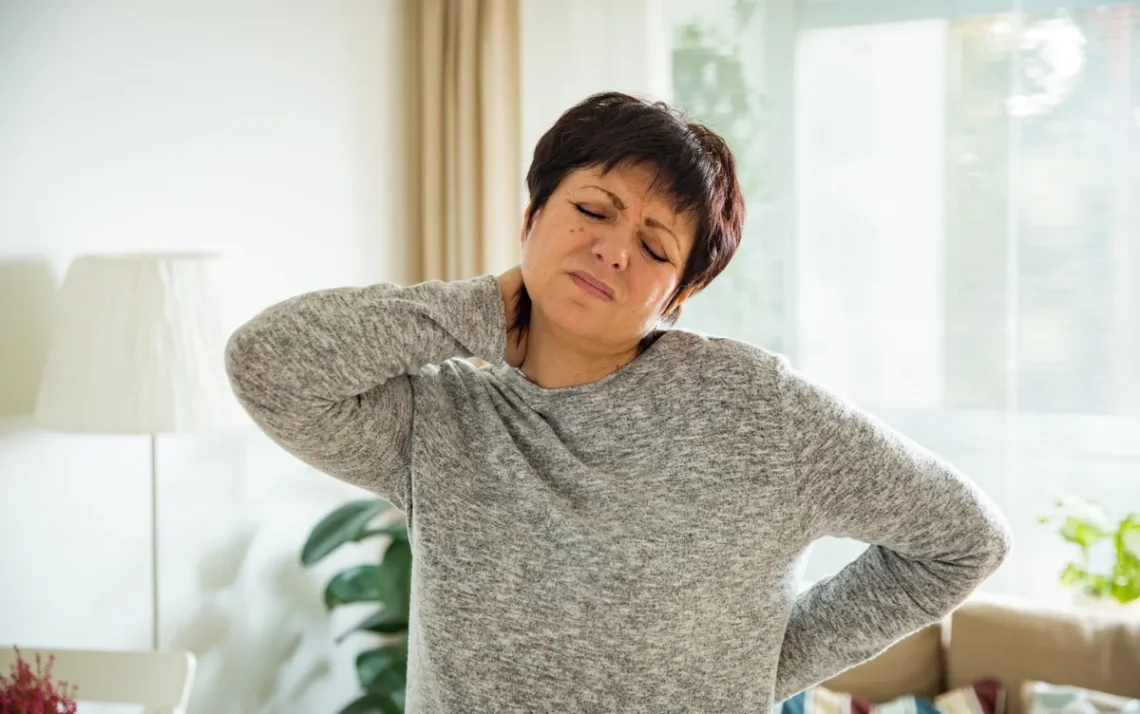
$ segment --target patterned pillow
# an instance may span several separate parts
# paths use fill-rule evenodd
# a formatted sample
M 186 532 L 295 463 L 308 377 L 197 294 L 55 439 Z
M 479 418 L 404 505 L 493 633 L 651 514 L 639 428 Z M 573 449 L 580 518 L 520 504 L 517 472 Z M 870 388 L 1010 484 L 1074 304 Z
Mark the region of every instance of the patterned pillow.
M 1028 681 L 1023 684 L 1022 697 L 1026 705 L 1026 714 L 1140 714 L 1140 699 L 1133 699 L 1077 687 L 1058 685 L 1036 681 Z
M 774 706 L 770 714 L 1004 714 L 1006 690 L 998 681 L 984 680 L 971 685 L 952 690 L 931 699 L 919 696 L 904 696 L 885 703 L 876 703 L 848 694 L 835 692 L 819 686 L 808 689 Z

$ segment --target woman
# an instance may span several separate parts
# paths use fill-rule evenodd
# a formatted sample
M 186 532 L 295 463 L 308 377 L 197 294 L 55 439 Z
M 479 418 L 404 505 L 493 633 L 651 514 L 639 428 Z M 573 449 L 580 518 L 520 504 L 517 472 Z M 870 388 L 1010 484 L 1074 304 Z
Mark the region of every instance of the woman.
M 991 502 L 953 468 L 792 370 L 785 360 L 758 347 L 670 327 L 685 299 L 723 271 L 740 241 L 744 213 L 732 155 L 720 137 L 661 105 L 610 92 L 588 98 L 565 113 L 538 143 L 527 179 L 530 197 L 521 238 L 521 266 L 503 273 L 455 281 L 333 289 L 302 295 L 268 308 L 234 333 L 225 356 L 235 392 L 260 427 L 281 446 L 318 469 L 380 495 L 406 512 L 414 551 L 407 694 L 408 714 L 476 712 L 707 712 L 751 714 L 871 657 L 902 637 L 946 615 L 1000 565 L 1010 546 L 1009 526 Z M 822 536 L 856 537 L 871 546 L 843 571 L 799 594 L 796 572 L 808 545 Z

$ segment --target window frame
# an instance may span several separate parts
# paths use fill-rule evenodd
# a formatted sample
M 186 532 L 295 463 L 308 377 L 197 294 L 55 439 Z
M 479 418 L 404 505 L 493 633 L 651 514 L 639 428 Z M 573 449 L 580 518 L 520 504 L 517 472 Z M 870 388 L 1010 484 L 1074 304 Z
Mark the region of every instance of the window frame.
M 1051 502 L 1050 488 L 1075 489 L 1108 505 L 1126 478 L 1119 474 L 1140 459 L 1140 415 L 1075 412 L 1021 411 L 1015 403 L 1001 409 L 974 409 L 945 405 L 937 409 L 894 407 L 868 405 L 868 410 L 889 424 L 905 429 L 909 436 L 953 457 L 987 493 L 1001 503 L 1021 535 L 1032 536 L 1025 553 L 986 586 L 1036 598 L 1043 588 L 1055 587 L 1055 571 L 1049 568 L 1064 546 L 1050 534 L 1035 532 L 1037 514 Z M 781 138 L 772 148 L 772 179 L 784 187 L 772 205 L 765 205 L 765 230 L 780 236 L 785 248 L 784 353 L 794 363 L 800 362 L 797 231 L 796 78 L 799 42 L 806 32 L 828 28 L 1015 13 L 1044 14 L 1066 9 L 1133 4 L 1136 0 L 842 0 L 766 0 L 764 34 L 765 85 L 773 134 Z M 829 568 L 847 552 L 842 544 L 833 552 L 822 549 Z M 1104 468 L 1099 483 L 1085 484 L 1088 469 Z M 1056 468 L 1040 469 L 1041 463 L 1058 464 Z M 1064 596 L 1061 590 L 1044 597 Z

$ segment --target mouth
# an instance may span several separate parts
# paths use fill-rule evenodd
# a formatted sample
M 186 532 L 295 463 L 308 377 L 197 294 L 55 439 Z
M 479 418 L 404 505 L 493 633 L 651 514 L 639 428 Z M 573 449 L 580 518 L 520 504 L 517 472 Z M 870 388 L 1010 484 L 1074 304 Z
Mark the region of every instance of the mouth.
M 570 276 L 584 291 L 597 298 L 611 302 L 614 298 L 613 290 L 604 282 L 583 271 L 571 271 Z

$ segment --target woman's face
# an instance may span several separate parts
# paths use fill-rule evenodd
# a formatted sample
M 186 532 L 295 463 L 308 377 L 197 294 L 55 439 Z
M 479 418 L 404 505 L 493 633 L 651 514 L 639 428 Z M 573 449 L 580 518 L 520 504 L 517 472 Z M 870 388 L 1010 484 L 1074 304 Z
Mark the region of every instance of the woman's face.
M 592 339 L 600 344 L 623 347 L 644 337 L 674 305 L 670 303 L 695 240 L 695 224 L 689 215 L 677 213 L 669 196 L 650 192 L 653 172 L 643 167 L 617 167 L 604 176 L 596 169 L 578 169 L 565 178 L 533 220 L 530 231 L 523 236 L 522 274 L 535 311 L 549 325 L 570 335 Z

